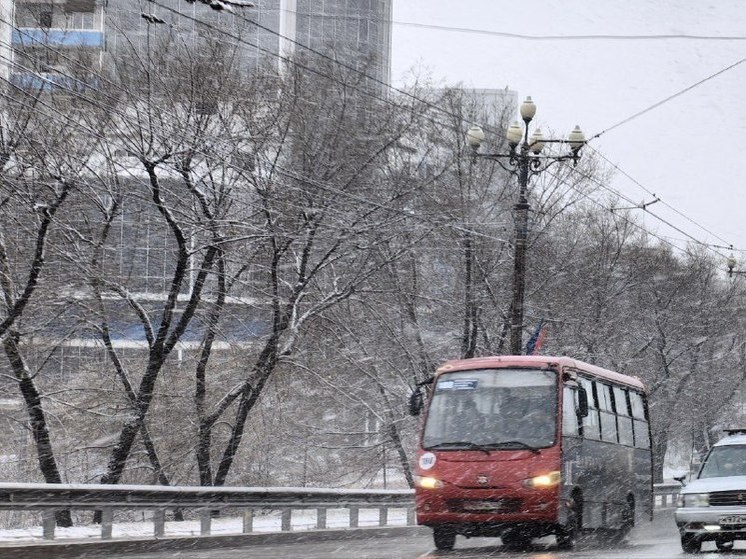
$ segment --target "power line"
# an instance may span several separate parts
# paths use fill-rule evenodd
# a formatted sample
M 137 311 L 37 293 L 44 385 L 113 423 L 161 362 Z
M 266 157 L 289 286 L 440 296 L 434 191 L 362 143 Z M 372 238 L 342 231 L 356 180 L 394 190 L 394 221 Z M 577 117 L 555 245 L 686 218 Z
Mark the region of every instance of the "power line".
M 353 67 L 345 64 L 327 55 L 286 37 L 282 34 L 248 19 L 237 16 L 241 19 L 244 19 L 248 23 L 294 43 L 319 56 L 335 64 L 353 71 L 375 82 L 383 85 L 401 94 L 423 103 L 437 111 L 461 121 L 465 122 L 460 115 L 455 114 L 445 110 L 438 106 L 423 100 L 412 94 L 397 88 L 393 88 L 388 84 Z M 168 11 L 199 24 L 203 25 L 219 33 L 232 38 L 238 42 L 268 53 L 281 59 L 318 74 L 327 79 L 338 81 L 333 77 L 283 56 L 268 49 L 256 45 L 213 25 L 178 11 L 154 1 L 153 3 Z M 699 244 L 705 244 L 667 222 L 651 212 L 650 213 L 657 219 L 678 231 Z M 383 98 L 366 90 L 363 92 L 378 100 L 391 102 L 387 98 Z M 626 122 L 663 103 L 662 102 L 623 121 Z M 717 74 L 714 75 L 686 89 L 688 90 L 713 77 Z M 697 223 L 682 214 L 678 212 L 683 217 L 696 224 Z M 674 97 L 681 94 L 686 90 L 670 97 L 669 100 Z M 591 138 L 593 139 L 597 137 L 605 131 L 604 131 Z M 731 68 L 730 67 L 718 72 L 721 73 Z M 624 123 L 620 123 L 613 127 L 619 126 Z M 616 195 L 621 196 L 617 191 Z M 615 165 L 617 169 L 621 170 Z
M 740 35 L 722 35 L 672 34 L 605 34 L 551 35 L 532 35 L 473 28 L 449 26 L 391 20 L 395 24 L 404 26 L 454 32 L 492 36 L 515 39 L 534 41 L 583 41 L 606 40 L 632 40 L 636 41 L 681 40 L 712 41 L 741 41 L 746 40 L 746 36 Z
M 595 205 L 617 217 L 632 226 L 647 234 L 676 250 L 683 250 L 667 239 L 653 232 L 648 230 L 633 220 L 628 219 L 625 215 L 615 211 L 596 200 L 586 193 L 572 185 L 568 185 L 570 189 L 574 190 L 584 198 Z M 559 178 L 553 172 L 547 173 L 559 180 Z M 602 188 L 606 188 L 605 185 L 599 184 Z M 588 175 L 581 174 L 585 179 Z
M 356 68 L 346 65 L 331 57 L 297 41 L 286 37 L 282 34 L 239 15 L 238 17 L 255 26 L 302 47 L 310 52 L 330 61 L 335 64 L 353 70 L 374 81 L 399 92 L 418 100 L 420 100 L 408 92 L 404 92 L 370 76 L 361 71 Z M 591 137 L 589 141 L 599 137 L 602 134 L 646 113 L 678 96 L 719 75 L 746 61 L 746 58 L 736 63 L 719 71 L 704 79 L 686 88 L 646 109 L 635 114 L 621 122 Z M 654 213 L 644 208 L 649 214 L 660 221 L 698 244 L 705 246 L 709 245 L 695 238 Z M 460 116 L 445 111 L 441 108 L 428 103 L 428 106 L 433 107 L 439 111 L 463 121 Z M 177 14 L 181 13 L 161 4 L 155 0 L 152 0 L 153 3 Z M 224 31 L 210 26 L 220 33 Z M 686 218 L 691 222 L 697 224 L 692 219 Z M 241 38 L 236 38 L 236 40 L 243 42 Z M 189 15 L 184 17 L 192 19 Z M 617 191 L 615 194 L 621 196 Z M 194 18 L 197 23 L 198 19 Z M 705 229 L 698 225 L 699 228 Z
M 746 62 L 746 57 L 736 62 L 687 87 L 661 100 L 646 108 L 603 130 L 591 136 L 587 141 L 589 142 L 612 130 L 617 128 L 661 106 L 691 90 L 724 73 Z
M 582 41 L 593 40 L 632 40 L 636 41 L 679 40 L 710 41 L 741 41 L 746 40 L 746 35 L 720 35 L 681 33 L 637 34 L 599 34 L 533 35 L 469 27 L 428 24 L 420 22 L 405 21 L 370 17 L 368 19 L 382 23 L 390 23 L 400 26 L 470 34 L 476 34 L 515 39 L 535 41 L 578 40 Z M 285 9 L 284 12 L 306 17 L 335 19 L 360 20 L 361 18 L 357 16 L 322 14 Z
M 355 202 L 366 205 L 376 209 L 398 213 L 407 218 L 419 221 L 431 227 L 447 227 L 458 231 L 465 232 L 494 241 L 504 241 L 504 239 L 451 222 L 439 223 L 430 216 L 426 215 L 418 215 L 412 211 L 396 208 L 375 202 L 369 198 L 344 191 L 308 177 L 304 177 L 279 165 L 277 169 L 288 177 L 327 191 L 336 195 L 342 195 Z M 44 102 L 39 101 L 55 114 L 85 131 L 92 136 L 102 141 L 107 140 L 104 136 L 74 120 Z M 12 62 L 17 67 L 28 70 L 29 69 Z M 8 82 L 13 88 L 21 90 L 14 84 Z M 654 236 L 652 232 L 647 232 Z
M 723 254 L 715 250 L 719 246 L 708 243 L 702 241 L 690 234 L 653 212 L 646 208 L 640 208 L 648 214 L 696 244 L 703 247 L 724 258 Z M 583 172 L 577 168 L 573 168 L 574 172 L 579 174 L 587 180 L 596 184 L 603 189 L 628 202 L 634 204 L 632 200 L 625 196 L 615 189 L 593 176 Z M 649 231 L 646 232 L 660 239 L 660 237 Z M 613 213 L 613 209 L 609 208 L 608 210 Z
M 687 216 L 663 200 L 658 195 L 651 191 L 617 165 L 611 161 L 602 153 L 591 146 L 586 146 L 587 148 L 592 149 L 595 153 L 623 175 L 647 193 L 653 196 L 678 215 L 691 223 L 700 229 L 724 243 L 726 245 L 731 246 L 728 241 L 718 235 Z M 647 208 L 640 208 L 643 209 L 647 211 Z

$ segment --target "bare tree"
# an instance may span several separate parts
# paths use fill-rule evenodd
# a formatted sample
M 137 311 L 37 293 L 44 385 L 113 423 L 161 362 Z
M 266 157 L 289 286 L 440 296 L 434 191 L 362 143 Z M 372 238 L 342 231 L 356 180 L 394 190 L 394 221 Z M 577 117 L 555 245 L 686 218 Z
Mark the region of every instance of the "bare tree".
M 395 102 L 377 105 L 361 93 L 362 75 L 329 64 L 316 74 L 303 71 L 301 65 L 285 74 L 278 97 L 282 105 L 273 124 L 272 142 L 252 151 L 256 167 L 250 178 L 261 236 L 254 240 L 251 252 L 261 272 L 253 277 L 253 291 L 267 308 L 267 332 L 258 345 L 247 375 L 206 409 L 203 388 L 198 389 L 200 406 L 204 410 L 200 424 L 201 478 L 204 484 L 212 475 L 212 485 L 224 485 L 238 452 L 251 413 L 276 370 L 294 352 L 302 333 L 329 310 L 350 298 L 387 264 L 378 257 L 377 248 L 395 236 L 403 219 L 400 202 L 414 194 L 407 185 L 384 184 L 378 169 L 419 115 L 418 109 Z M 232 409 L 231 429 L 215 467 L 207 470 L 207 447 L 214 442 L 212 427 Z M 396 252 L 391 258 L 399 258 L 404 252 Z M 198 387 L 202 384 L 202 373 L 198 374 Z
M 58 215 L 76 186 L 91 156 L 95 142 L 81 141 L 81 130 L 85 128 L 84 122 L 73 116 L 59 117 L 70 105 L 68 99 L 51 96 L 42 98 L 18 91 L 16 97 L 6 99 L 8 110 L 1 126 L 3 146 L 0 186 L 2 190 L 0 244 L 0 288 L 3 299 L 4 318 L 0 324 L 3 348 L 25 405 L 42 475 L 47 483 L 61 483 L 62 477 L 56 460 L 44 403 L 44 392 L 37 379 L 37 372 L 30 368 L 23 348 L 24 340 L 32 337 L 34 331 L 42 327 L 49 314 L 37 305 L 34 319 L 27 316 L 42 280 L 53 225 L 58 221 Z M 69 510 L 56 513 L 58 525 L 72 526 Z

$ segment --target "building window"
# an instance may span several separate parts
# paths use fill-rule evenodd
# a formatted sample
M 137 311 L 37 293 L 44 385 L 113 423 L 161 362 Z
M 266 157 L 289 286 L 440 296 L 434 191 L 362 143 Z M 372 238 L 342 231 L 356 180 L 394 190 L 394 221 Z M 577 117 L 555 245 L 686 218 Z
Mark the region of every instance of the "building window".
M 94 29 L 94 14 L 91 12 L 69 12 L 66 17 L 66 24 L 68 29 Z
M 52 11 L 42 11 L 39 15 L 39 26 L 42 28 L 48 28 L 52 27 Z

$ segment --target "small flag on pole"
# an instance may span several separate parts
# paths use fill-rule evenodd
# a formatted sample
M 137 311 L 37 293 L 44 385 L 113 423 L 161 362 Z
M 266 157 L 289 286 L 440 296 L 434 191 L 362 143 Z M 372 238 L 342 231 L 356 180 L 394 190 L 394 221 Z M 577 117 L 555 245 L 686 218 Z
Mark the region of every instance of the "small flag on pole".
M 526 345 L 526 355 L 532 355 L 539 352 L 543 344 L 546 333 L 547 323 L 542 319 L 541 319 L 528 341 Z

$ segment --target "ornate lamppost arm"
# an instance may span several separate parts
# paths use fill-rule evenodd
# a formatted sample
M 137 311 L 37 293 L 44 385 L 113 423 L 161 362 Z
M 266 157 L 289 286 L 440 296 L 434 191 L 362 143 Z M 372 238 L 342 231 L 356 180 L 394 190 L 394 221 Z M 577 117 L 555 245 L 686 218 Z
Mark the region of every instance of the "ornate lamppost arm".
M 472 147 L 474 158 L 481 157 L 496 161 L 503 169 L 517 175 L 519 189 L 516 210 L 513 281 L 511 309 L 510 340 L 510 350 L 513 355 L 522 354 L 523 312 L 525 287 L 526 255 L 529 206 L 527 195 L 529 176 L 539 174 L 557 162 L 572 160 L 575 166 L 580 158 L 580 150 L 586 143 L 585 137 L 579 126 L 572 131 L 567 140 L 546 140 L 537 128 L 529 138 L 529 125 L 535 114 L 536 106 L 528 96 L 519 108 L 524 124 L 523 128 L 517 121 L 510 125 L 506 132 L 506 138 L 510 147 L 510 153 L 479 153 L 478 150 L 485 138 L 484 130 L 473 124 L 466 133 L 467 143 Z M 546 143 L 569 143 L 570 153 L 562 155 L 540 155 Z

